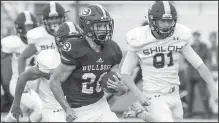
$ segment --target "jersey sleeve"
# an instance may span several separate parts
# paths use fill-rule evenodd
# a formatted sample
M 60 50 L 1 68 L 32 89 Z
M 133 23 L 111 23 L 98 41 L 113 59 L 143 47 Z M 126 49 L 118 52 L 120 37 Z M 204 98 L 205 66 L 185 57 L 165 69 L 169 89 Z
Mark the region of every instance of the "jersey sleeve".
M 1 51 L 7 53 L 12 53 L 13 51 L 14 50 L 10 47 L 10 43 L 9 45 L 8 42 L 6 40 L 2 39 L 1 42 Z
M 79 60 L 77 59 L 85 55 L 85 51 L 83 50 L 84 48 L 80 46 L 80 45 L 79 41 L 73 40 L 69 40 L 71 41 L 66 41 L 63 45 L 63 46 L 60 51 L 61 53 L 61 62 L 64 64 L 70 65 L 74 65 L 79 66 L 80 64 Z
M 1 40 L 1 51 L 7 53 L 12 53 L 16 50 L 17 46 L 18 48 L 20 43 L 18 37 L 14 36 L 8 36 L 10 37 L 6 37 L 2 39 Z
M 113 49 L 115 53 L 114 58 L 115 65 L 116 64 L 120 64 L 122 57 L 123 57 L 121 49 L 115 41 L 112 41 L 112 46 L 113 44 L 114 49 Z
M 131 75 L 133 70 L 134 70 L 138 63 L 138 59 L 139 59 L 136 53 L 132 51 L 128 51 L 125 56 L 124 60 L 121 66 L 121 74 L 127 74 Z
M 203 61 L 199 56 L 193 49 L 190 45 L 187 44 L 186 47 L 185 45 L 182 51 L 182 53 L 186 60 L 196 69 L 203 63 Z
M 185 46 L 183 48 L 187 46 L 187 45 L 191 46 L 192 38 L 192 34 L 191 30 L 187 27 L 183 25 L 180 25 L 180 29 L 178 30 L 181 30 L 177 32 L 180 34 L 178 34 L 181 40 L 185 42 Z
M 137 50 L 136 49 L 134 45 L 137 40 L 137 35 L 136 37 L 135 31 L 132 30 L 128 32 L 127 33 L 125 38 L 128 45 L 128 50 L 133 51 Z

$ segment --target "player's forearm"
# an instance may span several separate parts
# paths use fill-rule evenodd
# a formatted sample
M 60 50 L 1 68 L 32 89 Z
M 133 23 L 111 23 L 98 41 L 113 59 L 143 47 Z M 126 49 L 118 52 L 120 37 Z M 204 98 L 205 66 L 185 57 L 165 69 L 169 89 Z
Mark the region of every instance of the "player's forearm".
M 204 63 L 200 65 L 201 66 L 197 68 L 197 70 L 201 76 L 203 78 L 210 88 L 215 88 L 215 86 L 213 78 L 209 70 L 205 64 Z
M 128 92 L 128 88 L 125 84 L 120 87 L 121 89 L 115 93 L 116 96 L 120 96 L 126 94 Z
M 20 105 L 20 103 L 21 97 L 25 87 L 27 81 L 22 75 L 21 73 L 21 75 L 18 79 L 18 81 L 16 85 L 15 94 L 14 102 L 12 103 L 19 105 Z
M 135 84 L 133 79 L 131 75 L 126 74 L 122 74 L 122 80 L 129 89 L 133 92 L 134 96 L 138 97 L 142 96 L 142 93 L 141 92 Z
M 26 58 L 25 58 L 21 56 L 18 58 L 18 71 L 20 75 L 22 72 L 24 72 L 26 65 Z
M 217 98 L 218 98 L 218 92 L 216 86 L 215 86 L 213 78 L 209 70 L 204 63 L 199 67 L 197 69 L 198 71 L 201 76 L 205 81 L 208 85 L 210 93 L 212 96 L 212 97 Z
M 63 91 L 61 87 L 61 82 L 57 81 L 58 80 L 51 79 L 50 84 L 50 88 L 56 99 L 65 111 L 67 111 L 68 108 L 71 108 L 65 98 Z

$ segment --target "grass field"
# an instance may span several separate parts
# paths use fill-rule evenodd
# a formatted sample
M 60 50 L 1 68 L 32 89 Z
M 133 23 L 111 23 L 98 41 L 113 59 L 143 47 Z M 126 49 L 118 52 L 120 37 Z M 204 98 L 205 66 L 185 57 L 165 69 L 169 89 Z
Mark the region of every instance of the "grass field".
M 193 119 L 184 119 L 184 122 L 218 122 L 218 118 L 216 119 L 208 119 L 210 120 L 204 119 L 195 118 Z M 142 120 L 135 118 L 128 118 L 126 119 L 122 118 L 120 114 L 117 114 L 117 115 L 119 118 L 120 122 L 144 122 Z M 6 115 L 6 113 L 1 113 L 1 122 L 4 122 L 4 118 Z

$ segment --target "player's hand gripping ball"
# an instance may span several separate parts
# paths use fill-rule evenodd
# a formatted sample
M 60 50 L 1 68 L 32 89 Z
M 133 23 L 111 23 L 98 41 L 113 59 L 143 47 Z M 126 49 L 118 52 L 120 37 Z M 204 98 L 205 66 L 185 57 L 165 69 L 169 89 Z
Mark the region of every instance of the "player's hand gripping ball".
M 115 82 L 116 82 L 115 77 L 114 79 L 113 74 L 115 76 L 120 80 L 116 72 L 108 72 L 102 77 L 101 82 L 101 87 L 108 93 L 115 93 L 118 91 L 114 90 L 116 89 L 110 88 L 106 85 L 109 85 L 107 83 L 109 79 Z

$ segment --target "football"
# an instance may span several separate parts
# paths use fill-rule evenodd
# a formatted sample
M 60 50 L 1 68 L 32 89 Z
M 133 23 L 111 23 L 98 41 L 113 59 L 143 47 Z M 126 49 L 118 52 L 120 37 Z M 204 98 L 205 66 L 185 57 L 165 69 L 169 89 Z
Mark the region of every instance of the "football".
M 101 82 L 101 86 L 104 90 L 105 91 L 108 93 L 116 93 L 116 90 L 112 89 L 113 88 L 108 88 L 107 85 L 108 78 L 109 79 L 113 81 L 115 81 L 114 77 L 112 76 L 114 75 L 118 77 L 116 78 L 119 78 L 117 74 L 115 73 L 117 72 L 108 72 L 102 77 Z

